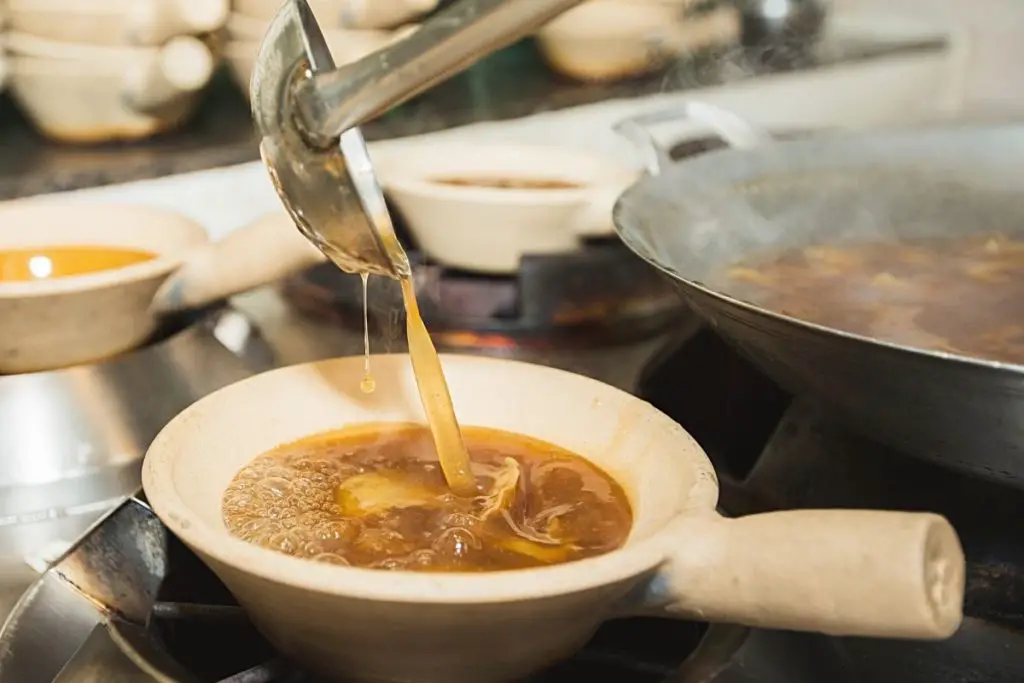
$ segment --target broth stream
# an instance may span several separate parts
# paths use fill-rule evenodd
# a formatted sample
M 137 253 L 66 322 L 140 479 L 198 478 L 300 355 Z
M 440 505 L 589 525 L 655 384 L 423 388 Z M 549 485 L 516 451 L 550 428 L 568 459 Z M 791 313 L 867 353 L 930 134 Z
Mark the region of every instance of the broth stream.
M 476 492 L 476 483 L 472 472 L 469 455 L 463 440 L 439 357 L 420 314 L 412 278 L 404 278 L 400 280 L 405 308 L 409 352 L 421 399 L 444 475 L 452 491 L 460 496 L 473 496 Z

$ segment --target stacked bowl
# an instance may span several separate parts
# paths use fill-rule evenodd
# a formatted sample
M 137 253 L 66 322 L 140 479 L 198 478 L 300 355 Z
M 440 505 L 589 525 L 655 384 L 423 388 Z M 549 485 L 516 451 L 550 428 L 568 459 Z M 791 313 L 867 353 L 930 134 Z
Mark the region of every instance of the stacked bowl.
M 543 28 L 537 34 L 538 47 L 551 68 L 559 73 L 581 81 L 594 82 L 616 81 L 649 73 L 700 51 L 737 43 L 740 35 L 740 15 L 735 3 L 709 3 L 702 0 L 590 0 L 562 14 Z
M 437 7 L 439 0 L 309 0 L 309 4 L 321 27 L 335 61 L 339 65 L 355 61 L 406 36 L 417 28 L 416 21 Z M 270 21 L 283 0 L 233 0 L 232 14 L 228 22 L 228 41 L 225 52 L 232 74 L 239 86 L 247 96 L 256 53 Z
M 12 95 L 35 127 L 47 137 L 70 142 L 98 142 L 144 138 L 182 124 L 195 109 L 200 94 L 214 72 L 218 57 L 213 36 L 225 25 L 229 11 L 228 0 L 14 0 L 7 0 L 7 61 Z

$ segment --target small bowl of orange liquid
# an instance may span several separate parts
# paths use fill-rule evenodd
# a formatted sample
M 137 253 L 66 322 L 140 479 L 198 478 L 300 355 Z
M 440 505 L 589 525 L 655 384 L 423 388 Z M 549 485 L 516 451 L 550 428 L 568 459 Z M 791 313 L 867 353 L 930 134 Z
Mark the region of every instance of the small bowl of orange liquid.
M 142 345 L 156 330 L 164 314 L 179 309 L 199 307 L 268 282 L 320 260 L 320 253 L 305 241 L 284 214 L 274 214 L 237 231 L 217 243 L 211 243 L 202 225 L 172 212 L 146 207 L 110 205 L 82 205 L 46 200 L 23 200 L 0 205 L 0 375 L 40 371 L 99 361 Z

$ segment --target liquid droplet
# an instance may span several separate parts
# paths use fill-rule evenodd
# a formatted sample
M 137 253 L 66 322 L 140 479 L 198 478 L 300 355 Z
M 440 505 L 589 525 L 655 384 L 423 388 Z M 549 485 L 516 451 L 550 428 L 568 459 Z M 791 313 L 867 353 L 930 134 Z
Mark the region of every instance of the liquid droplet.
M 370 394 L 375 390 L 376 384 L 370 370 L 370 349 L 368 323 L 368 285 L 369 273 L 361 273 L 363 301 L 363 322 L 364 362 L 364 375 L 359 387 L 363 393 Z

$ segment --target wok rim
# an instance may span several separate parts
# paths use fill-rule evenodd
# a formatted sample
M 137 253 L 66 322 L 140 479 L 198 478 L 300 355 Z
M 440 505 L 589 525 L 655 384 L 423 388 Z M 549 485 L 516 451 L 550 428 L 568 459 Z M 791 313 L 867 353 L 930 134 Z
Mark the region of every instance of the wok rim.
M 651 175 L 643 175 L 620 195 L 613 206 L 612 216 L 615 233 L 631 252 L 675 282 L 709 297 L 718 305 L 731 305 L 751 314 L 767 318 L 777 323 L 788 324 L 807 332 L 832 335 L 844 340 L 909 354 L 930 361 L 951 362 L 960 366 L 1014 374 L 1024 376 L 1024 364 L 992 360 L 950 352 L 926 349 L 893 342 L 808 321 L 771 310 L 715 290 L 700 282 L 684 276 L 662 262 L 641 243 L 629 236 L 635 231 L 624 225 L 624 200 L 646 183 L 662 178 L 664 174 Z M 866 137 L 876 141 L 889 139 L 904 140 L 908 138 L 931 137 L 944 134 L 967 135 L 997 135 L 1011 132 L 1024 136 L 1024 124 L 1018 121 L 987 123 L 972 122 L 950 123 L 935 122 L 918 127 L 901 126 L 868 132 Z M 865 135 L 863 131 L 845 130 L 832 134 L 802 138 L 775 140 L 769 148 L 776 154 L 792 149 L 812 147 L 830 141 L 839 144 L 851 144 L 863 139 Z M 673 162 L 663 170 L 667 173 L 676 168 L 701 164 L 710 159 L 746 153 L 750 151 L 731 146 Z M 764 175 L 759 173 L 745 179 L 746 182 L 754 182 Z M 698 310 L 693 311 L 706 322 L 711 318 Z M 681 295 L 688 299 L 689 295 L 685 292 Z
M 1018 375 L 1024 375 L 1024 364 L 990 360 L 949 352 L 913 347 L 815 323 L 774 311 L 712 289 L 700 282 L 685 277 L 671 269 L 649 254 L 645 248 L 630 238 L 620 224 L 621 217 L 618 201 L 613 214 L 616 235 L 637 256 L 677 283 L 693 289 L 715 300 L 716 304 L 725 304 L 737 307 L 749 313 L 801 328 L 806 331 L 828 334 L 850 341 L 880 347 L 888 350 L 910 354 L 933 361 L 952 362 L 966 366 L 1001 372 L 1011 372 Z M 695 313 L 707 321 L 711 317 L 692 307 Z

